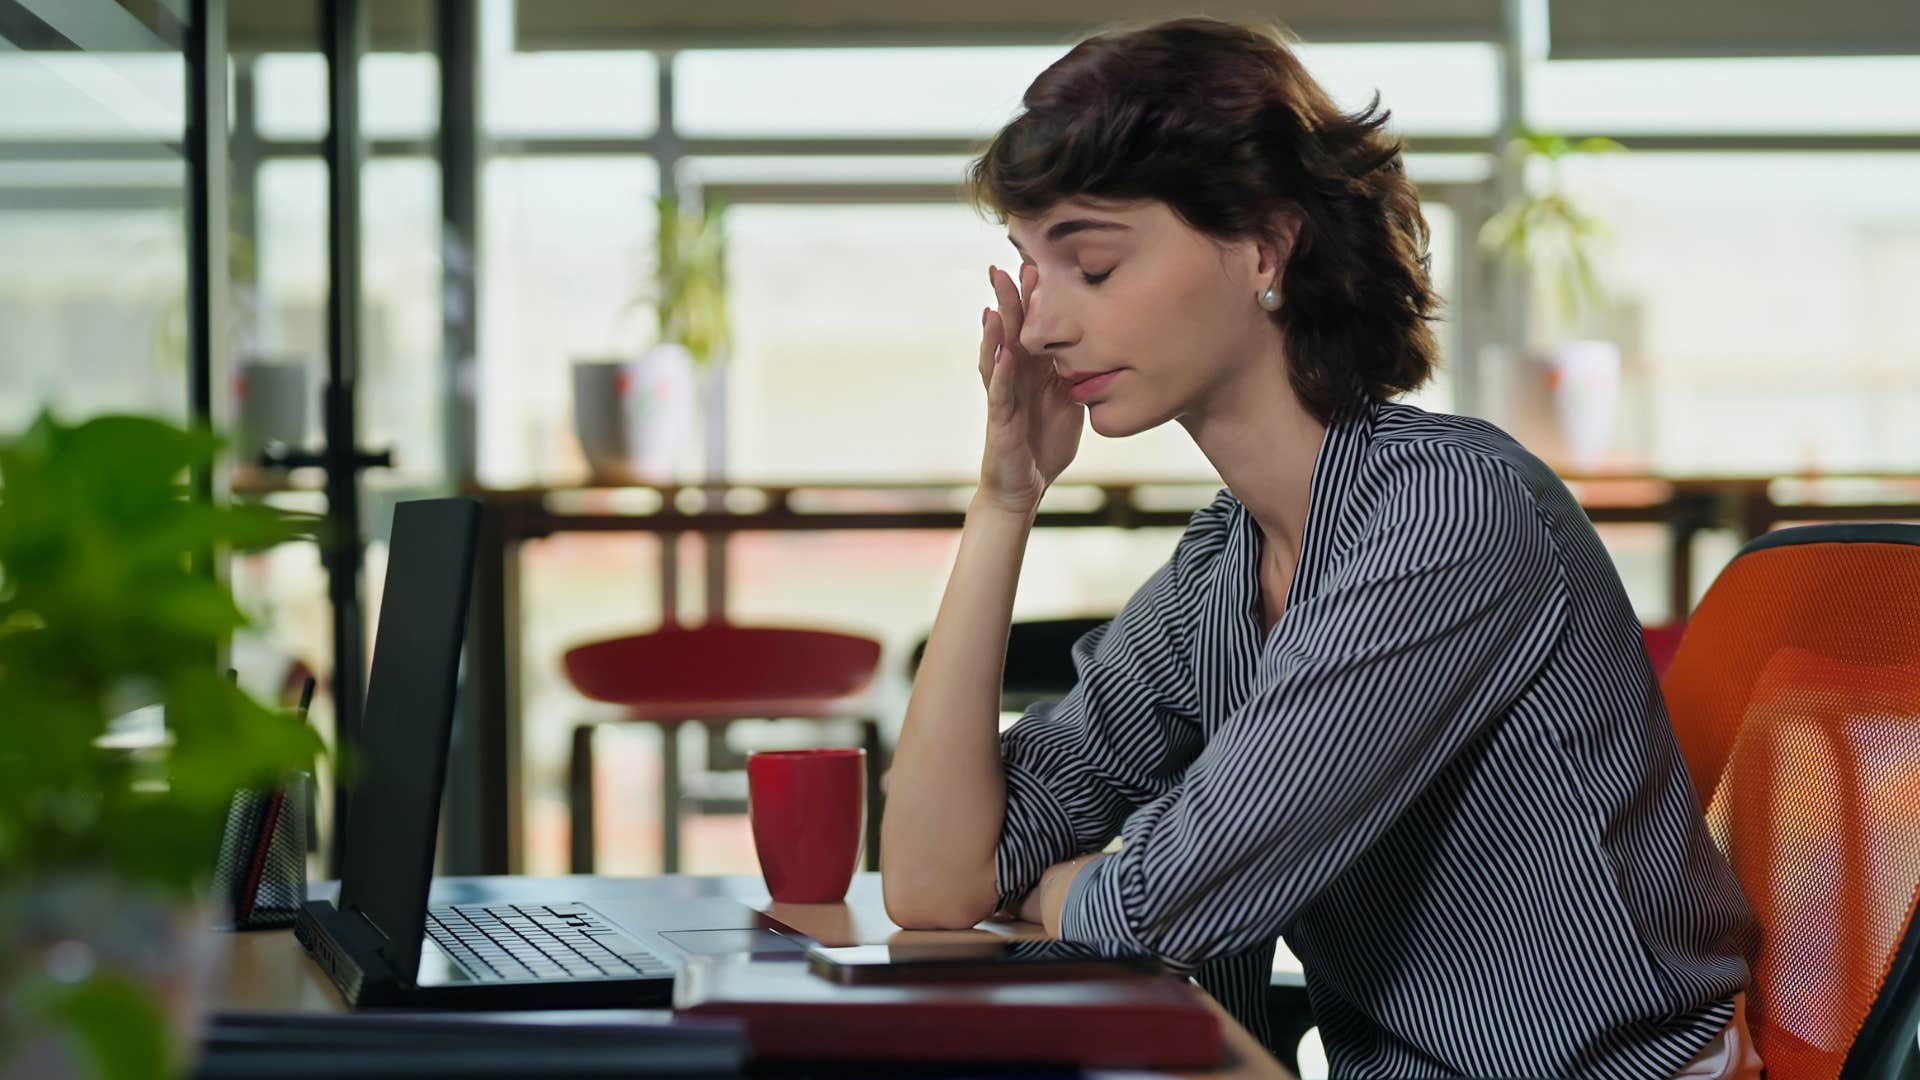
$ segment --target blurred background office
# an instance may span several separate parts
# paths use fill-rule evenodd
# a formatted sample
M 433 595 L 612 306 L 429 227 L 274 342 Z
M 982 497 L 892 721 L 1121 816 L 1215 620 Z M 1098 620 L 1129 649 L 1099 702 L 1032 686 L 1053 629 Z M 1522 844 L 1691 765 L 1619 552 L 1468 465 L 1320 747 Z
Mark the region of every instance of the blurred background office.
M 561 661 L 567 648 L 599 638 L 712 619 L 839 630 L 879 640 L 883 657 L 866 706 L 890 739 L 906 701 L 911 653 L 935 612 L 980 449 L 984 407 L 973 363 L 986 264 L 1017 261 L 1001 229 L 961 203 L 958 182 L 970 152 L 1014 113 L 1025 85 L 1088 28 L 1174 12 L 1147 1 L 1034 0 L 920 7 L 872 0 L 658 4 L 592 0 L 0 0 L 0 434 L 16 434 L 46 405 L 70 419 L 113 410 L 213 421 L 237 439 L 213 491 L 329 513 L 359 542 L 287 545 L 226 568 L 255 625 L 233 650 L 244 681 L 269 694 L 299 665 L 320 674 L 322 730 L 350 730 L 380 600 L 386 526 L 395 500 L 466 490 L 499 511 L 477 607 L 441 863 L 450 870 L 561 873 L 569 867 L 568 763 L 575 727 L 624 715 L 576 690 Z M 1287 24 L 1310 71 L 1347 107 L 1381 96 L 1425 201 L 1435 281 L 1448 304 L 1442 376 L 1412 400 L 1506 426 L 1561 470 L 1591 509 L 1644 623 L 1675 622 L 1746 536 L 1784 522 L 1920 515 L 1920 6 L 1868 0 L 1697 0 L 1689 5 L 1549 0 L 1235 1 L 1204 11 Z M 1035 534 L 1016 606 L 1019 619 L 1112 613 L 1169 553 L 1182 519 L 1219 485 L 1183 431 L 1172 425 L 1122 442 L 1090 435 L 1048 505 L 1063 517 Z M 768 721 L 681 743 L 688 797 L 680 869 L 753 873 L 751 839 L 731 775 L 708 767 L 743 748 L 859 738 L 832 725 Z M 618 874 L 661 870 L 661 727 L 611 724 L 598 735 L 597 869 Z M 730 336 L 689 352 L 659 349 L 663 219 L 680 234 L 668 248 L 723 289 Z M 1513 214 L 1561 194 L 1590 222 L 1514 259 Z M 725 208 L 707 235 L 698 208 Z

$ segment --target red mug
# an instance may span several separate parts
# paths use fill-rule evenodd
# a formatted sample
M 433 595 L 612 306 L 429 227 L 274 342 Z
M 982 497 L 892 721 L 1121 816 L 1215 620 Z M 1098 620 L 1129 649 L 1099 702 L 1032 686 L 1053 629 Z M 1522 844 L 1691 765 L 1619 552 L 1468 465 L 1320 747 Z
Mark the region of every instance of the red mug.
M 772 900 L 790 903 L 831 903 L 843 901 L 863 856 L 866 827 L 866 751 L 855 748 L 751 753 L 748 759 L 749 813 L 756 852 Z

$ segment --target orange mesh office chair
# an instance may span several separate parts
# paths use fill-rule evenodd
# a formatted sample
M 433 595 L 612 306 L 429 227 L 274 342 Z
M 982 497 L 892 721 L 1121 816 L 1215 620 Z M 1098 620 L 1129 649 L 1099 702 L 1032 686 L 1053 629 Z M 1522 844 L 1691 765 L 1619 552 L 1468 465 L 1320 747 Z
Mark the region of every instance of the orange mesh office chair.
M 1920 525 L 1820 525 L 1783 530 L 1753 541 L 1724 569 L 1693 614 L 1663 686 L 1695 788 L 1708 800 L 1707 821 L 1754 907 L 1761 933 L 1747 1017 L 1772 1080 L 1905 1075 L 1920 1067 L 1914 1028 L 1920 1020 L 1920 964 L 1916 964 L 1916 900 L 1920 898 Z

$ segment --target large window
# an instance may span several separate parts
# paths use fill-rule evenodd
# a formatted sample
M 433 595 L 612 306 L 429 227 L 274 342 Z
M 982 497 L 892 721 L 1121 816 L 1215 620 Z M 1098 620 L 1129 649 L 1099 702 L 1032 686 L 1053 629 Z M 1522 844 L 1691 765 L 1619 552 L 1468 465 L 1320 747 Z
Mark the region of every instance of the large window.
M 1526 108 L 1528 122 L 1548 129 L 1629 133 L 1805 133 L 1829 136 L 1866 133 L 1912 133 L 1920 130 L 1920 57 L 1772 58 L 1564 61 L 1539 64 L 1530 72 Z
M 1920 154 L 1662 154 L 1638 153 L 1580 163 L 1570 177 L 1614 231 L 1602 265 L 1613 294 L 1615 328 L 1638 384 L 1629 386 L 1620 439 L 1643 463 L 1661 472 L 1762 474 L 1852 470 L 1909 471 L 1920 452 L 1920 333 L 1911 316 L 1915 281 L 1920 279 Z
M 437 62 L 431 54 L 382 52 L 365 56 L 360 67 L 361 121 L 363 134 L 369 139 L 430 136 L 437 126 L 439 88 Z M 258 134 L 272 139 L 319 139 L 327 129 L 326 60 L 318 53 L 267 53 L 256 58 Z
M 395 468 L 368 473 L 372 486 L 431 487 L 444 475 L 444 449 L 437 420 L 441 411 L 439 212 L 438 166 L 425 158 L 376 158 L 366 164 L 362 181 L 363 294 L 359 417 L 364 444 L 394 450 Z M 256 350 L 259 355 L 299 362 L 307 369 L 309 438 L 317 440 L 321 431 L 321 390 L 326 374 L 328 288 L 326 174 L 324 163 L 314 158 L 286 158 L 265 162 L 258 171 L 259 239 Z
M 1028 84 L 1067 50 L 1061 46 L 1028 47 L 704 50 L 685 53 L 676 60 L 676 125 L 684 134 L 697 136 L 988 135 L 1012 117 Z M 1497 55 L 1489 45 L 1461 43 L 1409 45 L 1306 44 L 1297 49 L 1301 61 L 1344 107 L 1359 108 L 1379 91 L 1401 130 L 1426 134 L 1485 134 L 1497 125 Z
M 184 60 L 151 37 L 152 52 L 75 52 L 16 47 L 0 34 L 0 175 L 0 432 L 18 431 L 42 406 L 51 406 L 70 419 L 107 411 L 142 412 L 183 420 L 187 414 L 187 168 L 178 148 L 185 131 Z
M 978 310 L 993 301 L 984 279 L 986 265 L 1013 266 L 1019 261 L 1002 230 L 960 206 L 747 206 L 736 207 L 729 218 L 731 275 L 739 341 L 730 374 L 729 467 L 735 477 L 757 480 L 862 481 L 965 480 L 977 472 L 986 404 L 977 373 Z M 1212 468 L 1178 424 L 1123 439 L 1108 439 L 1088 430 L 1066 481 L 1188 480 L 1213 476 Z M 1453 276 L 1454 215 L 1445 204 L 1429 204 L 1435 279 L 1446 293 Z M 1447 407 L 1451 385 L 1445 376 L 1417 399 L 1431 407 Z
M 486 255 L 482 273 L 479 476 L 494 486 L 579 482 L 587 468 L 574 435 L 570 365 L 576 358 L 634 355 L 652 341 L 651 309 L 642 300 L 652 272 L 658 168 L 646 157 L 515 156 L 494 159 L 485 166 L 483 235 Z
M 963 480 L 977 472 L 986 405 L 977 370 L 978 310 L 992 302 L 984 277 L 987 265 L 1018 263 L 1002 232 L 960 206 L 811 207 L 741 206 L 730 217 L 732 278 L 740 335 L 730 385 L 730 468 L 736 476 L 788 480 Z M 1074 477 L 1188 477 L 1207 474 L 1208 465 L 1178 427 L 1167 427 L 1124 442 L 1089 435 L 1073 468 Z
M 526 53 L 496 49 L 487 56 L 483 90 L 482 128 L 493 136 L 643 136 L 655 133 L 658 117 L 658 67 L 653 54 L 637 52 Z
M 769 153 L 676 159 L 671 184 L 683 190 L 745 191 L 729 219 L 731 272 L 738 337 L 729 372 L 725 420 L 729 474 L 738 479 L 851 481 L 966 477 L 976 466 L 982 405 L 971 377 L 982 266 L 1013 261 L 1001 231 L 958 204 L 898 191 L 957 190 L 968 157 L 905 154 L 854 158 L 792 155 L 794 139 L 979 139 L 1010 117 L 1024 88 L 1065 47 L 694 49 L 673 57 L 676 137 L 768 142 Z M 634 303 L 651 271 L 651 197 L 668 185 L 650 164 L 659 71 L 643 53 L 525 54 L 488 47 L 486 130 L 511 149 L 486 165 L 480 404 L 480 477 L 489 484 L 572 482 L 585 474 L 573 433 L 568 366 L 575 357 L 635 353 L 649 341 L 648 310 Z M 1399 132 L 1415 136 L 1488 135 L 1497 123 L 1497 55 L 1489 45 L 1304 45 L 1300 56 L 1345 106 L 1358 108 L 1380 91 Z M 1115 443 L 1091 435 L 1074 474 L 1087 480 L 1206 476 L 1211 470 L 1180 431 L 1170 428 Z M 1485 154 L 1412 154 L 1414 178 L 1444 192 L 1481 182 L 1492 170 Z M 1438 196 L 1428 200 L 1436 278 L 1452 298 L 1460 239 L 1454 208 Z M 632 156 L 581 156 L 549 138 L 632 144 Z M 1446 409 L 1454 400 L 1450 365 L 1418 401 Z M 700 475 L 705 463 L 695 431 L 682 458 L 688 476 Z M 803 200 L 766 195 L 768 185 L 807 187 Z M 1450 310 L 1442 334 L 1450 360 L 1459 312 Z

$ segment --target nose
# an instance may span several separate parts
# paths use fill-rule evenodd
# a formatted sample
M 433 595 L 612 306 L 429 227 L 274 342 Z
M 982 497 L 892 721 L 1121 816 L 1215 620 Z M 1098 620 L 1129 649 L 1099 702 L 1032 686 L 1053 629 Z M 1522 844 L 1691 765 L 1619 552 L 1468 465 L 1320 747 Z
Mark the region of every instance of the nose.
M 1036 270 L 1027 277 L 1031 283 L 1024 298 L 1025 314 L 1020 336 L 1020 346 L 1030 354 L 1057 353 L 1077 343 L 1079 335 L 1070 299 L 1066 296 L 1054 297 L 1039 276 Z

